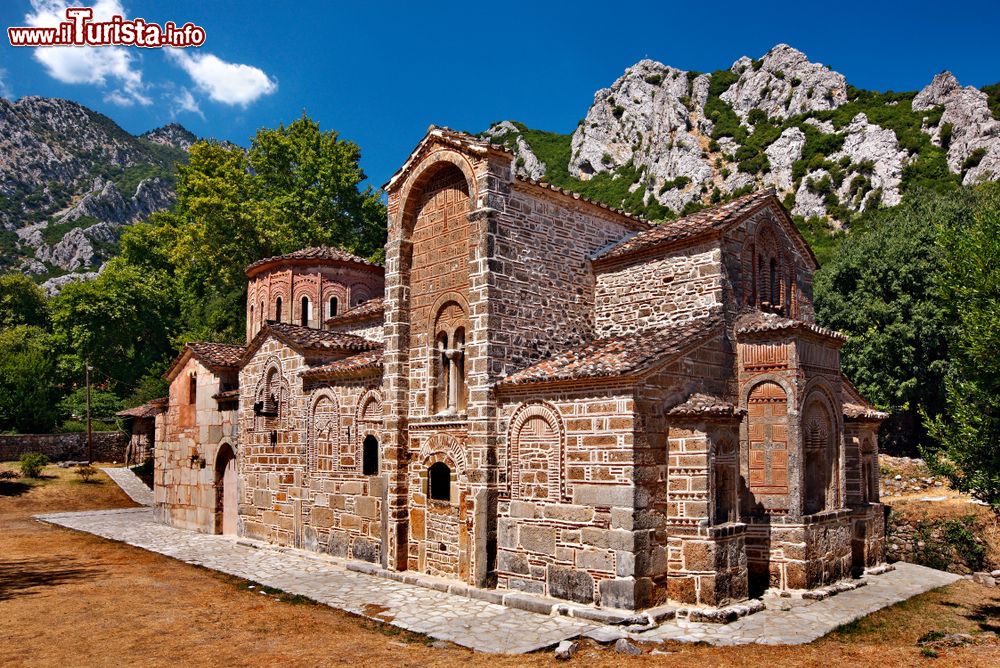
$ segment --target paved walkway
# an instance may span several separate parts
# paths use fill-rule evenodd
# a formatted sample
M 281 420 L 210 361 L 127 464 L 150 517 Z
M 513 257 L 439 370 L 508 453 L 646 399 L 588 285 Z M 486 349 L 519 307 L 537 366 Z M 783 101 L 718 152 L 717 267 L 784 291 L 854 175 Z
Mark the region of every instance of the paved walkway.
M 843 624 L 923 592 L 957 581 L 959 576 L 900 562 L 892 572 L 866 578 L 868 585 L 821 601 L 773 598 L 767 601 L 769 609 L 725 625 L 672 620 L 644 633 L 628 633 L 623 627 L 610 627 L 562 616 L 545 616 L 480 600 L 347 570 L 344 561 L 302 551 L 283 549 L 259 549 L 227 537 L 184 531 L 155 523 L 149 508 L 38 515 L 42 521 L 92 533 L 309 598 L 340 609 L 484 652 L 522 653 L 553 646 L 560 641 L 586 634 L 606 642 L 620 636 L 651 643 L 666 640 L 701 641 L 717 645 L 760 643 L 769 644 L 797 644 L 810 642 Z
M 154 497 L 153 492 L 130 468 L 124 467 L 119 467 L 113 468 L 109 467 L 102 470 L 135 502 L 145 506 L 152 506 Z

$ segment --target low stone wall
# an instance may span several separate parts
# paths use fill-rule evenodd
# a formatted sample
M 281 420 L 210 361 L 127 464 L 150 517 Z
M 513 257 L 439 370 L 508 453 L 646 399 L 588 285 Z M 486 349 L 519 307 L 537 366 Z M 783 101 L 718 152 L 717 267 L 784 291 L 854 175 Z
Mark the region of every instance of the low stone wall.
M 53 461 L 70 460 L 86 460 L 88 456 L 88 444 L 87 433 L 0 435 L 0 461 L 16 461 L 23 453 L 38 452 L 45 454 Z M 129 435 L 123 432 L 93 432 L 93 455 L 95 461 L 112 462 L 124 462 L 126 448 L 129 441 Z

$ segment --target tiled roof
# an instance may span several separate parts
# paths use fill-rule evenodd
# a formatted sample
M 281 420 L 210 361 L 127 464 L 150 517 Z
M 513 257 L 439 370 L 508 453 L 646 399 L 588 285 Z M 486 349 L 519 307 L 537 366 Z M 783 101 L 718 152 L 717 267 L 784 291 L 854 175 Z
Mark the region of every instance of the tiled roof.
M 212 396 L 218 401 L 230 401 L 239 399 L 240 390 L 237 388 L 219 392 Z
M 692 237 L 714 230 L 721 230 L 771 200 L 775 200 L 775 192 L 772 188 L 754 192 L 717 206 L 711 207 L 672 221 L 667 221 L 625 239 L 596 254 L 593 260 L 607 260 L 633 254 Z
M 844 417 L 848 419 L 858 420 L 881 421 L 888 418 L 889 414 L 875 409 L 863 396 L 857 388 L 846 376 L 842 374 L 841 381 L 844 398 L 844 402 L 842 409 Z
M 683 402 L 675 406 L 668 411 L 668 416 L 681 417 L 732 417 L 742 415 L 744 411 L 732 404 L 716 396 L 699 393 L 693 393 Z
M 763 333 L 787 330 L 794 330 L 806 332 L 841 342 L 847 341 L 847 337 L 843 334 L 827 328 L 822 327 L 813 323 L 783 317 L 775 314 L 758 311 L 751 311 L 737 318 L 735 330 L 739 334 L 748 334 Z
M 327 261 L 348 262 L 381 269 L 381 266 L 359 257 L 340 248 L 332 246 L 317 246 L 302 249 L 286 254 L 265 258 L 253 263 L 246 268 L 246 274 L 250 276 L 256 273 L 262 268 L 268 265 L 285 262 L 304 262 Z
M 240 345 L 205 342 L 192 342 L 185 345 L 196 358 L 206 366 L 210 368 L 234 368 L 238 366 L 241 356 L 245 350 L 244 346 Z
M 887 419 L 889 415 L 872 407 L 853 403 L 843 403 L 843 416 L 848 419 L 859 420 L 881 421 Z
M 723 319 L 716 315 L 683 323 L 595 341 L 579 348 L 566 351 L 512 374 L 501 382 L 505 385 L 511 385 L 633 375 L 640 373 L 663 361 L 701 343 L 710 333 L 721 325 Z
M 117 412 L 115 415 L 124 418 L 151 418 L 163 412 L 166 408 L 165 404 L 157 403 L 157 399 L 142 405 Z
M 384 316 L 384 302 L 383 298 L 379 297 L 367 301 L 357 306 L 337 315 L 331 317 L 326 320 L 324 324 L 331 325 L 336 325 L 369 320 L 381 320 Z
M 241 359 L 241 364 L 245 364 L 268 335 L 272 335 L 289 346 L 301 352 L 365 351 L 380 347 L 380 344 L 355 335 L 311 328 L 287 323 L 268 321 L 247 347 Z
M 304 371 L 299 375 L 304 379 L 320 379 L 354 375 L 382 369 L 382 349 L 373 349 L 330 363 L 314 367 Z
M 209 342 L 188 342 L 179 354 L 163 377 L 171 382 L 189 354 L 197 359 L 200 363 L 213 372 L 237 368 L 246 348 L 240 345 Z

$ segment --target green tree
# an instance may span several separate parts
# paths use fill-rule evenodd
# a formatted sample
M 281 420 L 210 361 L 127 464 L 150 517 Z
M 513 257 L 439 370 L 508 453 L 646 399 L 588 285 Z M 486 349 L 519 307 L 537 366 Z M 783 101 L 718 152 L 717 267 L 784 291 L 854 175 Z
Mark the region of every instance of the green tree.
M 112 424 L 115 420 L 115 413 L 123 409 L 123 401 L 117 395 L 104 389 L 92 387 L 90 400 L 92 420 L 98 420 Z M 64 397 L 58 404 L 62 419 L 85 420 L 87 402 L 85 385 L 76 388 Z
M 52 337 L 41 328 L 25 325 L 19 325 L 0 331 L 0 429 L 24 433 L 49 431 L 54 426 L 57 416 L 56 402 L 58 398 L 56 361 L 52 351 L 53 346 Z
M 978 187 L 975 210 L 963 225 L 941 228 L 940 243 L 943 253 L 943 269 L 937 276 L 943 299 L 953 309 L 956 325 L 951 346 L 953 353 L 952 366 L 946 380 L 946 409 L 935 416 L 929 432 L 940 442 L 940 450 L 925 453 L 938 469 L 946 474 L 956 488 L 991 504 L 995 510 L 1000 511 L 1000 185 L 994 183 Z
M 937 289 L 937 275 L 940 270 L 941 250 L 936 241 L 940 230 L 955 228 L 972 212 L 972 196 L 964 190 L 948 195 L 924 191 L 907 196 L 900 205 L 874 213 L 864 224 L 857 225 L 845 237 L 836 257 L 818 273 L 815 279 L 816 320 L 851 337 L 842 350 L 843 371 L 873 403 L 895 414 L 888 431 L 888 445 L 912 451 L 927 440 L 926 425 L 920 419 L 921 409 L 937 415 L 944 407 L 944 380 L 948 365 L 948 344 L 951 316 Z
M 95 280 L 68 284 L 52 302 L 53 337 L 60 354 L 61 369 L 67 378 L 82 382 L 84 375 L 84 365 L 88 361 L 95 367 L 94 378 L 109 383 L 109 390 L 119 395 L 131 390 L 148 368 L 174 352 L 171 340 L 177 318 L 177 301 L 169 279 L 160 272 L 145 271 L 116 258 L 110 262 Z
M 381 260 L 385 238 L 386 210 L 377 191 L 360 187 L 366 177 L 359 166 L 360 152 L 356 144 L 338 139 L 336 132 L 320 130 L 318 124 L 304 116 L 287 126 L 258 131 L 248 152 L 235 146 L 204 142 L 192 146 L 189 164 L 179 167 L 177 203 L 171 212 L 154 215 L 144 224 L 131 227 L 121 238 L 123 260 L 147 271 L 162 272 L 175 283 L 182 315 L 175 343 L 203 339 L 237 342 L 243 339 L 246 286 L 245 267 L 262 258 L 320 244 L 333 244 L 370 259 Z
M 26 276 L 20 273 L 13 273 L 0 276 L 0 328 L 8 328 L 20 325 L 28 325 L 45 328 L 48 326 L 48 311 L 45 293 L 33 282 Z

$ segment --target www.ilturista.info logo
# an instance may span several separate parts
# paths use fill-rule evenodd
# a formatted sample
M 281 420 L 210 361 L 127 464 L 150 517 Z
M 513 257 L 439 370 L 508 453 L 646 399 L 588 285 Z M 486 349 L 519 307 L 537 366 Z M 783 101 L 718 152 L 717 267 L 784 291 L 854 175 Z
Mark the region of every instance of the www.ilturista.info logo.
M 132 46 L 148 48 L 169 47 L 196 47 L 204 44 L 206 37 L 205 29 L 189 22 L 179 27 L 173 22 L 167 22 L 163 25 L 147 22 L 141 18 L 128 20 L 118 15 L 112 16 L 109 21 L 93 22 L 93 9 L 85 7 L 69 7 L 65 12 L 67 19 L 55 27 L 8 27 L 7 32 L 11 46 L 19 47 L 68 46 Z

